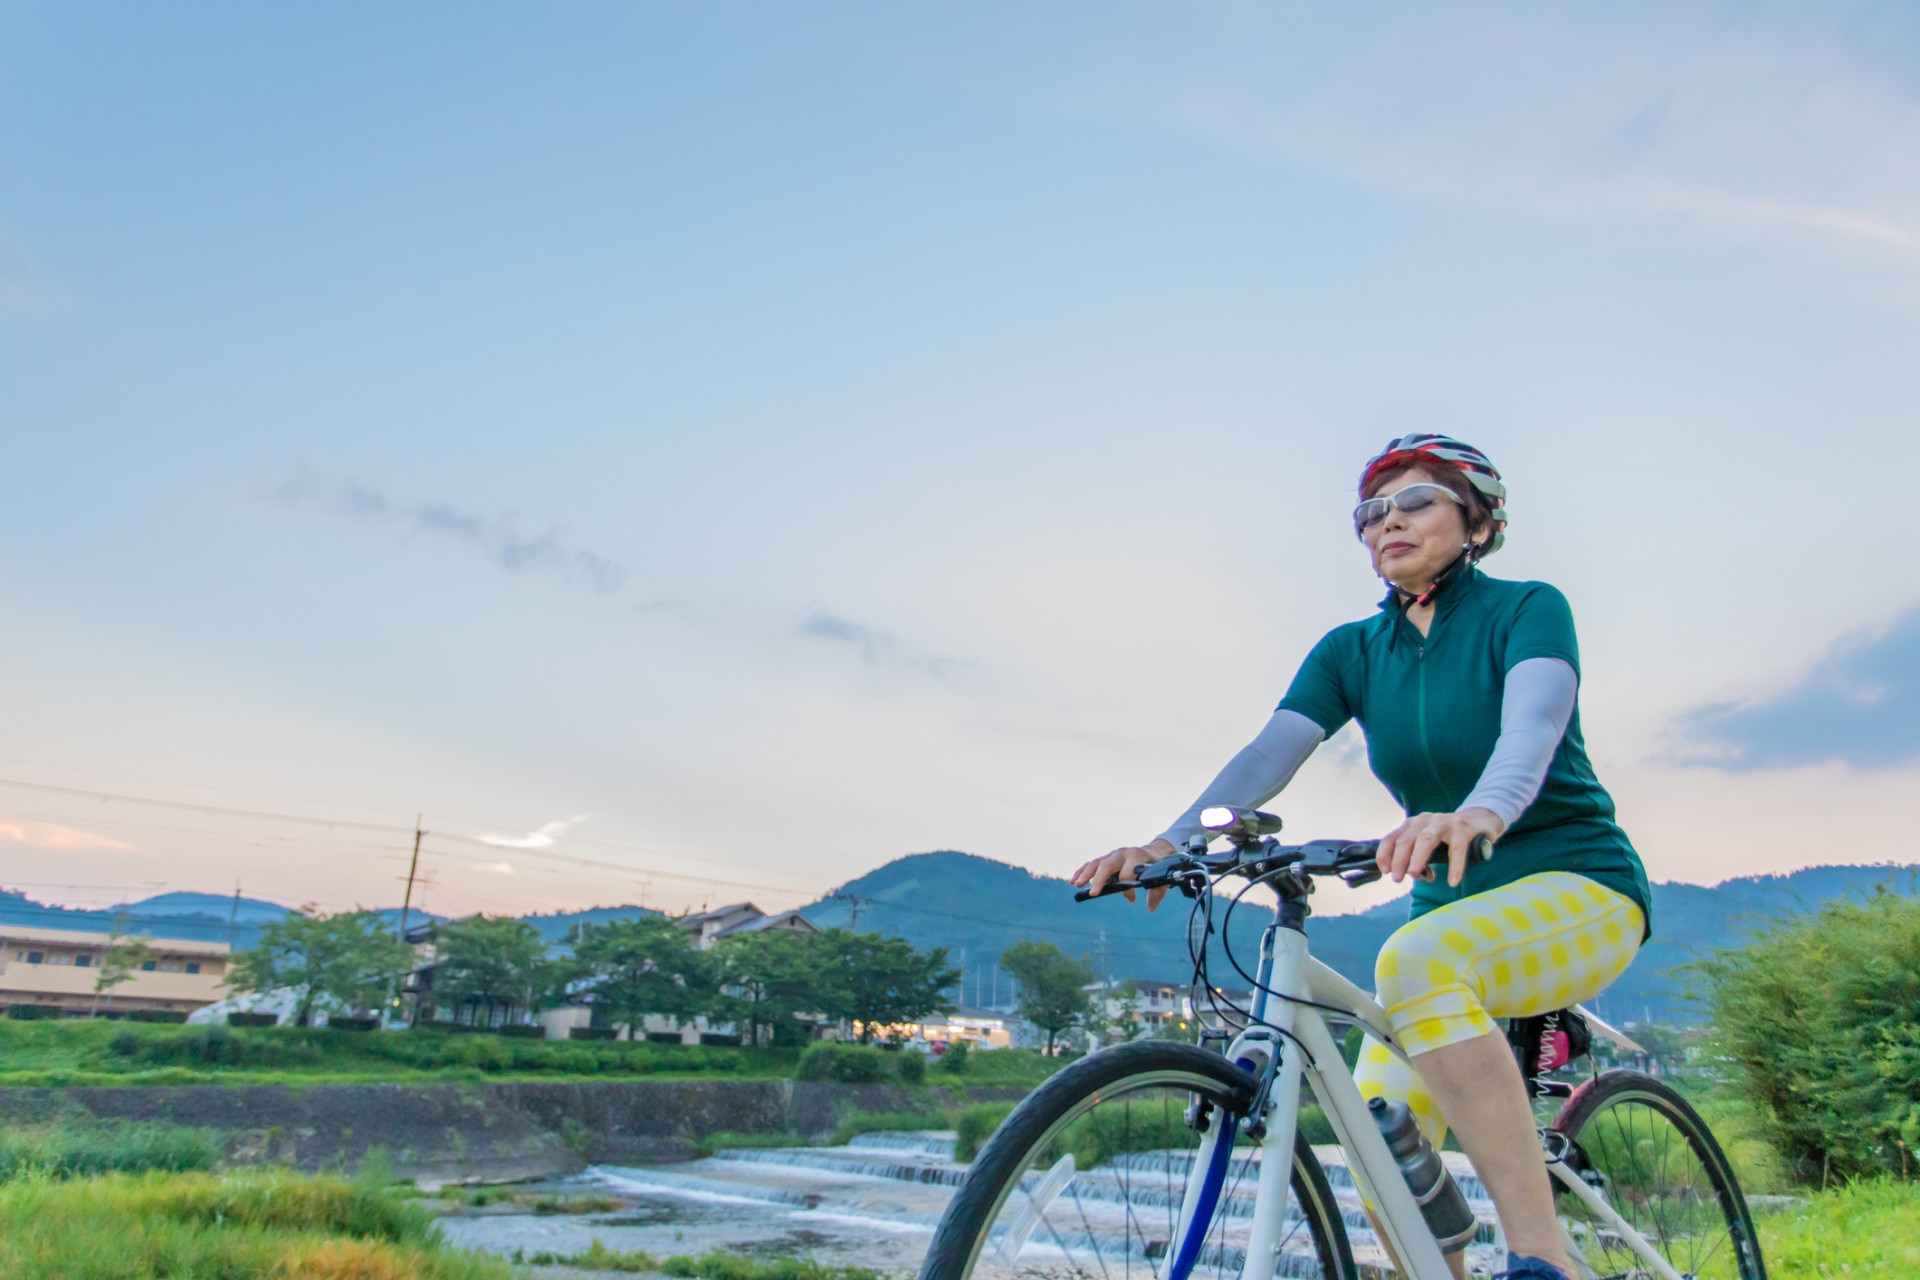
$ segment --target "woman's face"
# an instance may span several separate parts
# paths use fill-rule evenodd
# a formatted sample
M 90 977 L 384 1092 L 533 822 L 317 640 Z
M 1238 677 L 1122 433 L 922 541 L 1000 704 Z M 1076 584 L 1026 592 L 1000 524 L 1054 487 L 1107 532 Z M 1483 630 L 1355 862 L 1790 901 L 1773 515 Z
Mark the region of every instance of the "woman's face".
M 1444 498 L 1412 514 L 1393 507 L 1382 521 L 1362 531 L 1376 573 L 1402 590 L 1417 593 L 1429 586 L 1459 555 L 1468 538 L 1466 512 L 1459 503 Z M 1392 474 L 1373 490 L 1372 497 L 1388 496 L 1414 485 L 1435 483 L 1434 478 L 1418 468 L 1408 468 Z

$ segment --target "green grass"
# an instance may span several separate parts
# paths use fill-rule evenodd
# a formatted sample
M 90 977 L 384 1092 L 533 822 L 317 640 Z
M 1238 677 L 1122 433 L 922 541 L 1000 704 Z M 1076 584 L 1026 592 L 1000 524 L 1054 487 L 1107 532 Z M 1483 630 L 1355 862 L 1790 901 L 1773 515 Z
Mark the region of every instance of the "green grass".
M 694 1146 L 695 1158 L 707 1158 L 724 1149 L 754 1149 L 795 1147 L 809 1145 L 807 1139 L 797 1134 L 783 1132 L 771 1133 L 745 1133 L 721 1131 L 699 1139 Z
M 660 1045 L 641 1042 L 560 1041 L 432 1031 L 352 1032 L 321 1028 L 228 1028 L 81 1019 L 19 1020 L 0 1017 L 0 1086 L 169 1085 L 224 1083 L 345 1083 L 384 1080 L 459 1082 L 564 1078 L 790 1078 L 796 1073 L 800 1050 Z M 964 1075 L 930 1069 L 928 1085 L 1034 1085 L 1061 1065 L 1027 1050 L 974 1053 Z
M 585 1252 L 569 1255 L 538 1253 L 524 1259 L 532 1265 L 565 1265 L 582 1269 L 630 1273 L 659 1272 L 686 1280 L 881 1280 L 880 1274 L 860 1267 L 837 1267 L 795 1258 L 758 1259 L 713 1252 L 699 1257 L 673 1256 L 662 1259 L 641 1251 L 625 1252 L 609 1250 L 596 1238 Z
M 0 1085 L 60 1086 L 114 1084 L 285 1083 L 412 1079 L 460 1081 L 565 1077 L 712 1077 L 774 1078 L 792 1075 L 796 1051 L 670 1046 L 644 1043 L 555 1041 L 427 1031 L 357 1033 L 323 1028 L 229 1028 L 82 1020 L 0 1021 Z
M 845 1145 L 860 1133 L 884 1131 L 892 1132 L 948 1129 L 953 1127 L 957 1113 L 948 1108 L 936 1108 L 930 1112 L 854 1112 L 842 1119 L 830 1141 L 830 1145 Z
M 212 1170 L 223 1156 L 222 1148 L 213 1135 L 204 1130 L 152 1123 L 99 1122 L 77 1118 L 0 1128 L 0 1181 L 32 1176 L 53 1179 L 96 1176 L 107 1173 L 174 1172 Z
M 445 1248 L 431 1212 L 372 1185 L 283 1174 L 218 1177 L 203 1173 L 148 1174 L 65 1180 L 31 1176 L 0 1186 L 0 1275 L 9 1280 L 146 1280 L 150 1277 L 201 1277 L 243 1280 L 511 1280 L 512 1268 L 500 1260 Z
M 444 1186 L 430 1193 L 408 1192 L 425 1199 L 450 1202 L 472 1208 L 511 1203 L 540 1215 L 574 1215 L 607 1213 L 625 1208 L 627 1201 L 597 1193 L 529 1193 L 510 1186 Z
M 927 1072 L 928 1083 L 956 1083 L 964 1085 L 1003 1085 L 1033 1087 L 1066 1065 L 1065 1061 L 1030 1050 L 1010 1048 L 990 1051 L 973 1050 L 966 1054 L 962 1069 L 957 1072 L 948 1069 L 944 1060 L 939 1061 Z
M 1920 1274 L 1920 1185 L 1885 1179 L 1849 1185 L 1810 1195 L 1804 1204 L 1758 1218 L 1757 1224 L 1767 1271 L 1772 1280 L 1813 1280 L 1819 1278 L 1911 1277 Z

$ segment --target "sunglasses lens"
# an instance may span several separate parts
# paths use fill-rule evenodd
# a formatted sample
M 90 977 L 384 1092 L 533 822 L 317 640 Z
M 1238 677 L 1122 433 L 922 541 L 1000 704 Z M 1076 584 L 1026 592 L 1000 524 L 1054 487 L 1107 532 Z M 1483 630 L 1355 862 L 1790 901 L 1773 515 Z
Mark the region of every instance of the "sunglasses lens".
M 1373 498 L 1362 503 L 1355 509 L 1354 518 L 1357 529 L 1369 528 L 1379 523 L 1384 519 L 1391 508 L 1391 504 L 1387 499 Z
M 1427 485 L 1410 486 L 1394 495 L 1395 503 L 1403 512 L 1416 513 L 1430 506 L 1439 499 L 1435 487 Z

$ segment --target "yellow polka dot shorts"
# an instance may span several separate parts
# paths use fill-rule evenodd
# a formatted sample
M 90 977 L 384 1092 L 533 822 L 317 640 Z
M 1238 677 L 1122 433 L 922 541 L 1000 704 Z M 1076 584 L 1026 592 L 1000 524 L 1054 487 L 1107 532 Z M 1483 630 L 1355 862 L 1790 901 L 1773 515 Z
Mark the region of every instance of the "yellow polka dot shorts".
M 1637 952 L 1643 933 L 1643 912 L 1630 898 L 1575 873 L 1548 871 L 1442 906 L 1404 925 L 1385 943 L 1376 963 L 1376 996 L 1405 1052 L 1411 1057 L 1496 1031 L 1495 1018 L 1532 1016 L 1568 1007 L 1597 995 L 1625 970 Z M 1363 1094 L 1405 1100 L 1435 1142 L 1445 1128 L 1412 1069 L 1369 1038 L 1355 1073 Z

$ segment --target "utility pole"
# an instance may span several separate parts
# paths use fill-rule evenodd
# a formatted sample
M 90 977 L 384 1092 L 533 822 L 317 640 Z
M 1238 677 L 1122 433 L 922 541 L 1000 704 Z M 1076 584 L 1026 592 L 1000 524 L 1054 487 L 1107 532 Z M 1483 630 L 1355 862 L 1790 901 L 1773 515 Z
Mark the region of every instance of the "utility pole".
M 850 908 L 850 915 L 849 932 L 858 932 L 858 920 L 861 909 L 872 902 L 872 898 L 849 894 L 840 894 L 836 897 L 847 902 Z
M 425 833 L 422 827 L 423 814 L 417 816 L 406 888 L 399 925 L 399 936 L 401 941 L 405 942 L 412 895 L 416 878 L 421 843 Z
M 237 877 L 230 914 L 229 927 L 229 945 L 230 953 L 236 948 L 237 940 L 237 915 L 241 892 L 241 882 Z

